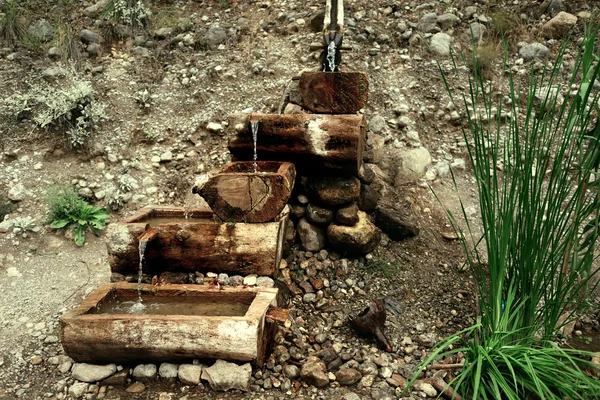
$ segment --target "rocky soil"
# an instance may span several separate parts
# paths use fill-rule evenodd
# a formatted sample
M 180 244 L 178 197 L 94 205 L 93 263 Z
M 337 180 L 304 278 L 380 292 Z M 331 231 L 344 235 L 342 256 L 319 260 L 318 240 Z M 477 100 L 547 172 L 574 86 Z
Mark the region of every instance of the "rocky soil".
M 273 356 L 262 369 L 193 360 L 189 364 L 76 366 L 63 352 L 58 337 L 58 318 L 99 284 L 111 280 L 104 238 L 87 234 L 85 246 L 76 247 L 69 232 L 53 231 L 47 224 L 46 190 L 55 183 L 72 185 L 86 200 L 110 209 L 113 222 L 149 204 L 196 205 L 201 200 L 189 191 L 196 175 L 229 162 L 224 131 L 229 113 L 243 111 L 278 113 L 288 81 L 304 69 L 318 69 L 321 35 L 322 1 L 144 1 L 152 12 L 148 28 L 131 31 L 122 25 L 107 24 L 95 2 L 29 0 L 22 3 L 28 29 L 43 39 L 34 46 L 22 44 L 0 49 L 0 102 L 46 80 L 59 87 L 76 76 L 90 82 L 108 117 L 82 147 L 72 148 L 64 128 L 41 129 L 30 115 L 0 115 L 0 194 L 13 208 L 0 227 L 0 399 L 139 399 L 278 398 L 411 399 L 438 396 L 427 379 L 402 394 L 412 368 L 440 338 L 466 327 L 473 320 L 474 300 L 468 273 L 463 271 L 463 254 L 430 187 L 445 207 L 458 211 L 461 197 L 470 216 L 477 215 L 477 198 L 460 125 L 461 111 L 451 107 L 436 61 L 447 71 L 450 67 L 449 49 L 471 53 L 470 33 L 488 50 L 486 73 L 492 81 L 501 80 L 500 30 L 509 34 L 509 66 L 526 83 L 534 61 L 538 71 L 549 66 L 568 30 L 574 29 L 576 41 L 597 5 L 593 1 L 533 0 L 501 1 L 347 1 L 342 71 L 367 71 L 370 82 L 367 115 L 369 140 L 381 144 L 384 179 L 420 228 L 419 236 L 398 242 L 384 235 L 378 247 L 365 257 L 351 258 L 328 249 L 312 253 L 295 246 L 286 260 L 292 283 L 288 297 L 291 310 L 290 328 L 280 330 Z M 394 347 L 389 354 L 371 340 L 355 336 L 347 321 L 366 307 L 371 299 L 381 299 L 387 310 L 386 334 Z M 76 72 L 63 62 L 65 48 L 56 45 L 67 26 L 81 55 Z M 210 372 L 222 368 L 244 380 L 227 393 L 218 392 Z M 587 334 L 598 329 L 598 317 L 587 317 L 575 327 Z M 458 90 L 465 90 L 469 66 L 450 82 Z M 569 47 L 567 61 L 572 61 L 575 47 Z M 559 88 L 568 97 L 570 87 Z M 457 193 L 449 169 L 456 177 Z

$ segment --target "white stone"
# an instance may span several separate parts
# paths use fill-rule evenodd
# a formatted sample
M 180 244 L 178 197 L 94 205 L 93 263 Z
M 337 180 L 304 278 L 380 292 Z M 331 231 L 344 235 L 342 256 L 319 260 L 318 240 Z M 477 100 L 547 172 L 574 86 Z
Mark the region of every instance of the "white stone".
M 440 32 L 433 35 L 430 46 L 430 50 L 434 53 L 441 56 L 447 56 L 450 54 L 450 50 L 451 36 L 445 33 Z
M 178 374 L 179 380 L 183 383 L 187 385 L 198 385 L 202 371 L 202 365 L 185 364 L 181 364 L 178 370 Z
M 73 378 L 80 381 L 85 382 L 91 383 L 100 381 L 107 378 L 116 372 L 117 369 L 115 364 L 103 365 L 97 365 L 82 363 L 76 363 L 73 367 L 72 374 Z

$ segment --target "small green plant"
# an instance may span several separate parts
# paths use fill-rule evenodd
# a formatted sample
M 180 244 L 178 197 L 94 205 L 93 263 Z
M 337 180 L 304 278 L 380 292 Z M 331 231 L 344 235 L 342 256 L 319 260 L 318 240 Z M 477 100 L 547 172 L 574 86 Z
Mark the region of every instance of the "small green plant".
M 365 265 L 367 272 L 368 270 L 371 274 L 380 275 L 389 278 L 393 276 L 395 272 L 399 269 L 399 266 L 395 263 L 388 261 L 388 260 L 372 258 L 373 259 L 368 259 Z
M 501 10 L 491 15 L 491 27 L 494 33 L 501 37 L 508 38 L 515 34 L 519 28 L 519 24 L 514 16 L 505 10 Z
M 20 41 L 24 34 L 25 30 L 21 14 L 21 10 L 17 0 L 4 0 L 0 5 L 0 42 L 8 46 L 14 46 Z
M 144 89 L 135 93 L 134 98 L 137 104 L 146 112 L 149 110 L 152 105 L 154 101 L 155 96 L 151 94 L 148 90 L 149 89 Z
M 28 232 L 40 232 L 40 227 L 36 225 L 32 217 L 27 216 L 25 217 L 18 217 L 13 220 L 14 226 L 13 231 L 15 234 L 22 235 L 23 238 L 26 238 L 28 236 Z
M 100 231 L 105 228 L 109 214 L 105 209 L 91 205 L 80 198 L 73 188 L 64 186 L 56 186 L 49 189 L 47 194 L 48 208 L 48 215 L 51 229 L 61 229 L 71 227 L 73 228 L 74 240 L 78 246 L 82 246 L 85 241 L 85 231 L 89 228 L 94 234 L 98 235 Z
M 104 111 L 104 105 L 97 100 L 91 82 L 82 79 L 73 74 L 70 79 L 66 78 L 59 84 L 53 85 L 46 83 L 34 85 L 25 93 L 16 93 L 0 102 L 0 113 L 19 119 L 23 116 L 31 113 L 35 122 L 40 128 L 59 127 L 65 128 L 67 136 L 73 147 L 82 146 L 91 134 L 107 116 Z
M 53 46 L 59 49 L 61 54 L 62 60 L 66 62 L 72 62 L 78 67 L 80 60 L 80 51 L 71 26 L 68 22 L 61 21 L 58 25 L 53 42 Z
M 143 1 L 141 0 L 111 0 L 105 12 L 106 16 L 117 23 L 123 24 L 132 28 L 144 28 L 148 23 L 150 14 Z
M 494 63 L 503 53 L 503 49 L 501 44 L 485 43 L 474 47 L 470 65 L 471 70 L 478 69 L 478 74 L 482 76 L 486 79 L 490 79 L 493 71 Z
M 440 357 L 460 353 L 464 354 L 464 366 L 450 384 L 464 399 L 494 399 L 511 400 L 534 399 L 561 400 L 587 400 L 600 398 L 600 381 L 586 374 L 583 369 L 598 371 L 599 366 L 590 362 L 591 352 L 559 347 L 555 342 L 563 326 L 573 321 L 591 306 L 588 297 L 598 286 L 596 243 L 599 237 L 600 206 L 598 170 L 600 163 L 600 124 L 592 122 L 599 109 L 600 93 L 593 90 L 593 84 L 600 76 L 600 61 L 595 54 L 600 26 L 587 27 L 567 86 L 577 88 L 567 101 L 559 100 L 560 90 L 547 90 L 541 100 L 535 99 L 540 87 L 556 87 L 561 81 L 563 58 L 568 43 L 563 43 L 551 70 L 537 73 L 532 65 L 529 84 L 524 90 L 517 85 L 508 63 L 508 49 L 506 44 L 504 67 L 508 81 L 499 87 L 483 79 L 477 68 L 469 79 L 468 94 L 456 96 L 441 66 L 440 71 L 453 104 L 463 106 L 467 117 L 462 131 L 477 184 L 483 231 L 482 239 L 471 230 L 473 226 L 462 203 L 462 213 L 468 228 L 464 233 L 450 211 L 449 216 L 463 246 L 477 289 L 477 312 L 475 325 L 441 342 L 430 357 L 418 366 L 413 382 L 428 363 Z M 506 123 L 499 117 L 509 98 L 511 117 Z M 459 70 L 455 62 L 453 70 L 457 75 Z M 480 268 L 485 259 L 488 268 Z

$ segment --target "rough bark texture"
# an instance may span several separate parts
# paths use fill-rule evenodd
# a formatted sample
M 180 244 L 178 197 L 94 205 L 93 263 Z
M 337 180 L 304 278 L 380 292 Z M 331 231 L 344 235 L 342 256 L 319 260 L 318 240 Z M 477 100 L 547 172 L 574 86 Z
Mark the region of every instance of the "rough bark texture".
M 365 107 L 368 97 L 368 91 L 369 85 L 367 73 L 357 72 L 303 72 L 300 77 L 299 84 L 303 107 L 315 113 L 338 114 L 353 114 Z
M 225 222 L 236 222 L 243 221 L 253 223 L 271 221 L 281 212 L 287 203 L 293 189 L 296 174 L 294 165 L 288 162 L 258 161 L 254 169 L 255 162 L 250 161 L 232 163 L 213 171 L 199 179 L 193 190 L 205 199 L 214 213 Z
M 235 160 L 253 160 L 254 146 L 250 123 L 250 119 L 259 121 L 256 147 L 258 160 L 288 161 L 294 163 L 300 174 L 324 174 L 324 169 L 347 175 L 357 175 L 362 163 L 365 139 L 365 117 L 361 115 L 338 115 L 298 114 L 290 115 L 237 113 L 230 116 L 229 125 L 231 130 L 228 148 Z
M 143 285 L 143 292 L 160 296 L 182 296 L 209 295 L 234 302 L 241 297 L 255 296 L 246 314 L 242 317 L 112 314 L 89 314 L 87 313 L 108 296 L 112 296 L 116 291 L 119 296 L 129 296 L 133 299 L 137 299 L 137 284 L 118 283 L 104 285 L 92 292 L 80 305 L 63 316 L 60 322 L 61 341 L 66 353 L 76 361 L 93 363 L 112 362 L 125 362 L 187 360 L 196 358 L 221 359 L 241 361 L 250 361 L 262 366 L 273 337 L 265 334 L 265 316 L 269 307 L 276 305 L 277 288 L 225 288 L 220 290 L 204 285 L 172 285 L 165 287 Z
M 187 210 L 193 216 L 186 220 L 181 217 L 184 213 L 184 208 L 164 208 L 154 207 L 151 211 L 143 210 L 137 215 L 122 222 L 111 224 L 107 230 L 107 244 L 111 271 L 122 274 L 137 274 L 139 266 L 139 236 L 152 226 L 156 226 L 158 233 L 148 242 L 144 256 L 143 270 L 145 274 L 158 275 L 165 271 L 178 272 L 203 272 L 216 271 L 241 275 L 256 274 L 262 276 L 273 276 L 277 270 L 281 259 L 283 240 L 287 219 L 275 222 L 250 224 L 242 223 L 228 224 L 214 221 L 210 212 L 206 210 Z

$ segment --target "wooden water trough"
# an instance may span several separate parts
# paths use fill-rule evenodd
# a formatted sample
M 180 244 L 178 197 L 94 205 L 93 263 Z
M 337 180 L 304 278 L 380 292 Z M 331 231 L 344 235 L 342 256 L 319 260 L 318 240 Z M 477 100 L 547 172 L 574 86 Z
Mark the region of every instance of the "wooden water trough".
M 300 174 L 321 174 L 329 172 L 348 175 L 357 175 L 362 164 L 366 133 L 366 121 L 364 115 L 292 114 L 282 114 L 236 113 L 229 117 L 229 139 L 228 148 L 235 161 L 246 161 L 253 160 L 254 152 L 254 144 L 250 122 L 258 120 L 258 128 L 256 146 L 258 160 L 292 161 Z
M 212 211 L 225 222 L 237 222 L 242 221 L 252 223 L 271 221 L 279 215 L 286 205 L 291 195 L 295 183 L 296 173 L 294 165 L 288 162 L 266 161 L 246 161 L 230 163 L 199 177 L 192 191 L 203 197 L 209 205 Z
M 262 276 L 274 276 L 277 271 L 281 260 L 287 216 L 278 221 L 262 223 L 226 223 L 216 218 L 210 210 L 195 208 L 148 206 L 130 218 L 109 225 L 107 229 L 107 246 L 111 271 L 125 275 L 138 273 L 139 263 L 139 236 L 154 226 L 157 231 L 148 243 L 144 255 L 143 272 L 150 275 L 159 275 L 163 272 L 221 272 L 240 275 L 256 274 Z
M 268 316 L 270 312 L 278 316 L 282 310 L 276 307 L 277 288 L 213 287 L 209 285 L 172 285 L 162 286 L 142 285 L 142 297 L 148 311 L 144 314 L 125 313 L 118 307 L 120 303 L 134 302 L 138 299 L 137 284 L 120 282 L 102 285 L 91 293 L 81 304 L 64 315 L 60 321 L 60 337 L 65 352 L 77 362 L 97 363 L 102 362 L 176 361 L 196 359 L 221 359 L 248 362 L 262 365 L 268 354 L 276 328 L 275 321 Z M 149 307 L 159 304 L 155 312 Z

